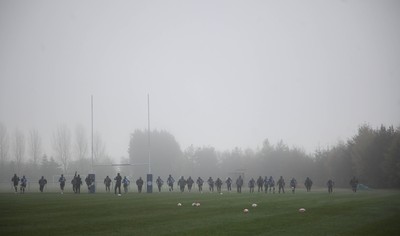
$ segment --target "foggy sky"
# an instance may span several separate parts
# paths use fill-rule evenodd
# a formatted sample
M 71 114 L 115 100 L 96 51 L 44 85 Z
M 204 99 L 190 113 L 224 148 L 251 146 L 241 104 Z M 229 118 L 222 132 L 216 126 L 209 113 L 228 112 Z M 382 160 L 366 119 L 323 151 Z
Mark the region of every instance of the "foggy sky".
M 90 96 L 94 95 L 94 128 L 102 137 L 112 158 L 127 156 L 129 136 L 134 130 L 147 128 L 147 94 L 150 94 L 151 129 L 166 130 L 173 134 L 183 149 L 192 144 L 196 146 L 211 145 L 222 151 L 236 147 L 257 149 L 267 137 L 273 145 L 281 139 L 290 146 L 298 146 L 311 153 L 319 146 L 335 145 L 340 139 L 345 141 L 355 135 L 360 124 L 366 123 L 376 128 L 379 124 L 400 126 L 400 1 L 370 1 L 174 1 L 27 1 L 1 0 L 0 5 L 0 122 L 6 125 L 11 135 L 17 127 L 27 135 L 30 129 L 38 129 L 43 141 L 43 151 L 49 155 L 54 155 L 51 146 L 52 134 L 60 124 L 66 124 L 73 133 L 77 124 L 85 125 L 88 138 L 90 133 Z

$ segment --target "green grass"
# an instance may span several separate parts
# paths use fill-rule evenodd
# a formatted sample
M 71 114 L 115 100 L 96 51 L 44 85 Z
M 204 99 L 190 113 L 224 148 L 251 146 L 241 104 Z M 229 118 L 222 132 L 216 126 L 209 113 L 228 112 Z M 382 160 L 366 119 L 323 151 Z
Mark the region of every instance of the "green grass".
M 300 190 L 294 195 L 290 193 L 282 194 L 244 193 L 240 194 L 226 192 L 222 195 L 215 193 L 183 193 L 171 192 L 147 194 L 132 193 L 118 197 L 112 194 L 100 193 L 91 195 L 83 192 L 79 195 L 68 193 L 62 195 L 58 193 L 29 193 L 24 195 L 9 193 L 0 193 L 0 235 L 158 235 L 400 235 L 400 191 L 394 190 L 374 190 L 359 192 L 354 194 L 349 190 L 336 190 L 331 196 L 324 190 L 316 190 L 310 193 Z M 201 202 L 201 207 L 191 207 L 192 202 Z M 307 208 L 305 213 L 297 212 L 300 207 Z M 247 215 L 242 212 L 244 208 L 251 210 Z M 251 203 L 257 203 L 258 207 L 252 208 Z M 178 202 L 183 203 L 181 207 L 176 206 Z

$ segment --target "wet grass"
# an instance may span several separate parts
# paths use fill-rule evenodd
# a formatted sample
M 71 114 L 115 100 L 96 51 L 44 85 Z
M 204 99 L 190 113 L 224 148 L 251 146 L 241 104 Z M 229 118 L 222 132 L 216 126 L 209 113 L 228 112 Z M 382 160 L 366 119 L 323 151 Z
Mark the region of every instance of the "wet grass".
M 240 194 L 226 192 L 222 195 L 215 193 L 161 193 L 145 194 L 131 193 L 119 197 L 112 194 L 101 193 L 93 194 L 82 193 L 78 195 L 70 193 L 62 195 L 58 193 L 29 193 L 24 195 L 7 193 L 0 193 L 0 235 L 162 235 L 400 235 L 400 227 L 398 223 L 400 218 L 400 191 L 394 190 L 375 190 L 353 193 L 349 190 L 337 190 L 331 195 L 327 194 L 325 190 L 318 190 L 308 193 L 300 190 L 294 195 L 290 193 L 283 194 L 245 193 Z M 193 207 L 192 202 L 201 202 L 201 207 Z M 299 213 L 298 209 L 303 207 L 307 209 L 305 213 Z M 250 213 L 243 213 L 243 208 L 248 208 Z M 252 202 L 259 205 L 255 208 L 251 207 Z M 181 207 L 176 206 L 178 202 L 182 203 Z

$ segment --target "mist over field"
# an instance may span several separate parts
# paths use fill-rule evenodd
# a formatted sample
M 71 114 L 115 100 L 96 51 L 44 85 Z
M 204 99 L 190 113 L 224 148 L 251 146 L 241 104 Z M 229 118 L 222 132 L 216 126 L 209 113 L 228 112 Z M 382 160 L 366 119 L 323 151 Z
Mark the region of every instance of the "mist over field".
M 364 183 L 374 187 L 400 187 L 400 147 L 400 2 L 387 0 L 325 1 L 18 1 L 4 0 L 0 2 L 0 133 L 1 181 L 9 181 L 14 173 L 25 175 L 36 182 L 42 174 L 49 179 L 62 173 L 71 174 L 77 171 L 85 175 L 94 171 L 101 181 L 107 175 L 114 176 L 118 171 L 135 179 L 149 172 L 148 166 L 116 167 L 97 166 L 92 171 L 92 152 L 94 164 L 108 165 L 114 163 L 148 164 L 148 94 L 150 103 L 150 143 L 151 173 L 165 179 L 170 172 L 173 176 L 233 177 L 243 173 L 249 177 L 268 176 L 303 179 L 310 176 L 322 187 L 330 177 L 339 185 L 347 186 L 350 178 L 355 175 Z M 92 135 L 91 100 L 93 95 L 93 140 Z

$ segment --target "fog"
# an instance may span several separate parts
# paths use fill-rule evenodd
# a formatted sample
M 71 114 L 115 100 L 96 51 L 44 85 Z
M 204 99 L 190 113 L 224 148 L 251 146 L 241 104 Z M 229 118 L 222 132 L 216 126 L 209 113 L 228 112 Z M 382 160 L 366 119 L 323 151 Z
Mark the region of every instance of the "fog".
M 41 138 L 42 152 L 50 156 L 56 156 L 53 139 L 60 127 L 67 127 L 72 140 L 76 140 L 76 127 L 83 127 L 88 145 L 91 131 L 91 94 L 94 99 L 94 133 L 103 140 L 101 151 L 115 161 L 128 157 L 130 136 L 136 129 L 147 129 L 147 95 L 150 94 L 150 117 L 152 130 L 165 130 L 173 135 L 182 150 L 192 145 L 196 147 L 211 146 L 220 151 L 231 150 L 236 147 L 255 150 L 262 147 L 265 139 L 276 145 L 281 139 L 290 147 L 297 147 L 310 154 L 320 147 L 326 148 L 351 138 L 363 123 L 372 127 L 400 125 L 400 1 L 394 1 L 219 1 L 20 1 L 2 0 L 0 4 L 0 122 L 6 127 L 10 137 L 21 131 L 26 137 L 26 144 L 31 131 L 36 129 Z M 30 159 L 27 148 L 25 160 Z

